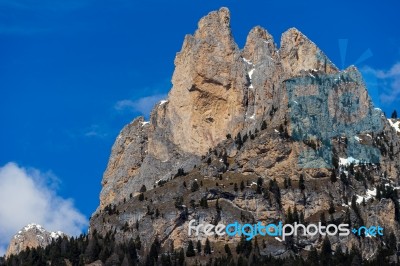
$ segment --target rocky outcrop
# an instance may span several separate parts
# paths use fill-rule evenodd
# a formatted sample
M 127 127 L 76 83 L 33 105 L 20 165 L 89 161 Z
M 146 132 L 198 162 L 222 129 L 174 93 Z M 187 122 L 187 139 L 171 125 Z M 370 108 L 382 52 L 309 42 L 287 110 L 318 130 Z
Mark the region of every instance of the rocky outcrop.
M 268 128 L 276 129 L 285 125 L 288 132 L 307 129 L 297 128 L 289 124 L 294 120 L 303 120 L 315 111 L 305 112 L 298 111 L 303 115 L 296 115 L 295 97 L 310 96 L 320 93 L 320 97 L 308 97 L 306 105 L 321 108 L 315 101 L 328 101 L 326 112 L 318 115 L 325 121 L 342 121 L 353 122 L 360 118 L 356 112 L 351 118 L 340 112 L 340 108 L 335 104 L 350 88 L 362 104 L 362 114 L 367 114 L 365 121 L 369 123 L 374 116 L 374 124 L 381 114 L 375 111 L 368 113 L 372 106 L 358 70 L 352 67 L 341 73 L 321 50 L 301 32 L 294 28 L 287 30 L 282 36 L 279 50 L 272 36 L 260 26 L 253 28 L 248 35 L 244 49 L 240 50 L 233 39 L 230 27 L 230 14 L 227 8 L 212 12 L 200 20 L 195 34 L 186 36 L 181 49 L 175 59 L 175 69 L 172 79 L 173 86 L 166 100 L 161 101 L 153 109 L 149 123 L 140 118 L 136 119 L 122 130 L 113 147 L 109 163 L 103 177 L 99 210 L 110 204 L 116 204 L 137 193 L 144 184 L 149 190 L 156 185 L 158 181 L 171 179 L 180 168 L 187 172 L 200 163 L 200 158 L 225 139 L 227 134 L 235 137 L 237 133 L 250 134 L 261 127 L 264 122 Z M 358 91 L 341 81 L 345 79 L 355 79 L 354 84 Z M 308 90 L 295 91 L 294 87 L 301 85 Z M 330 90 L 334 82 L 339 83 L 332 94 Z M 330 128 L 331 124 L 326 124 L 324 128 Z
M 318 47 L 296 28 L 291 28 L 282 35 L 279 53 L 281 60 L 283 71 L 288 77 L 292 77 L 298 75 L 301 71 L 313 69 L 328 74 L 338 73 L 338 69 L 336 67 Z
M 237 134 L 243 127 L 244 116 L 246 109 L 247 85 L 248 81 L 245 69 L 245 63 L 242 59 L 240 51 L 233 39 L 230 28 L 230 15 L 227 9 L 223 8 L 216 12 L 213 12 L 200 20 L 199 27 L 194 36 L 186 35 L 182 49 L 177 55 L 175 61 L 175 70 L 172 80 L 174 86 L 169 94 L 169 100 L 166 117 L 169 121 L 171 130 L 171 140 L 185 152 L 202 155 L 224 139 L 227 133 Z
M 17 254 L 22 251 L 28 248 L 42 247 L 43 248 L 50 244 L 52 241 L 58 239 L 56 238 L 67 236 L 63 232 L 57 231 L 59 232 L 51 232 L 47 231 L 39 225 L 35 224 L 29 224 L 20 230 L 11 240 L 6 252 L 6 258 L 13 254 Z
M 233 39 L 229 24 L 231 15 L 225 7 L 202 18 L 195 33 L 186 36 L 181 50 L 175 58 L 175 70 L 172 80 L 173 86 L 167 99 L 157 104 L 152 111 L 149 123 L 139 117 L 123 129 L 115 142 L 107 169 L 103 177 L 100 207 L 91 220 L 91 228 L 103 234 L 111 231 L 116 232 L 116 241 L 126 241 L 133 235 L 140 236 L 146 251 L 157 236 L 164 249 L 185 247 L 189 238 L 187 234 L 188 219 L 215 223 L 219 221 L 227 223 L 240 219 L 245 222 L 287 220 L 288 212 L 296 209 L 307 223 L 314 223 L 326 219 L 333 223 L 346 222 L 356 225 L 364 224 L 368 226 L 380 224 L 399 237 L 397 194 L 400 168 L 398 121 L 386 119 L 381 111 L 374 108 L 359 71 L 354 66 L 340 71 L 315 44 L 294 27 L 282 34 L 279 50 L 270 34 L 259 25 L 249 32 L 244 49 L 240 50 Z M 372 257 L 379 242 L 373 240 L 364 241 L 352 235 L 347 239 L 331 238 L 332 247 L 350 248 L 357 245 L 361 247 L 363 256 Z M 295 252 L 273 238 L 259 253 L 285 257 Z M 319 237 L 299 237 L 295 242 L 301 249 L 308 250 L 322 243 Z M 367 164 L 351 165 L 342 163 L 350 156 L 372 158 Z M 210 239 L 215 245 L 238 242 L 238 238 Z M 378 188 L 378 184 L 385 189 L 386 197 L 370 196 L 371 191 Z M 147 188 L 140 200 L 137 195 L 144 184 Z M 117 210 L 103 209 L 109 204 L 115 204 Z M 212 209 L 204 208 L 204 200 L 208 201 Z
M 198 158 L 226 138 L 227 133 L 234 135 L 243 130 L 248 100 L 247 90 L 249 86 L 249 79 L 246 69 L 246 65 L 241 56 L 241 52 L 234 41 L 230 30 L 230 14 L 228 9 L 224 8 L 211 13 L 199 21 L 198 29 L 194 35 L 186 35 L 181 52 L 177 54 L 175 61 L 176 68 L 172 79 L 173 85 L 167 100 L 156 105 L 152 113 L 148 130 L 144 130 L 139 127 L 130 127 L 123 130 L 114 145 L 109 165 L 103 177 L 100 208 L 121 201 L 132 193 L 136 194 L 141 186 L 153 187 L 158 180 L 166 180 L 170 178 L 181 168 L 189 170 L 199 162 Z M 146 147 L 147 152 L 145 157 L 135 151 L 131 152 L 129 147 L 138 145 L 137 141 L 125 143 L 125 139 L 134 138 L 140 135 L 139 139 L 147 138 Z M 120 164 L 124 167 L 119 168 L 116 163 L 119 156 L 123 159 Z M 121 190 L 121 184 L 127 184 L 129 191 Z M 137 119 L 131 124 L 138 124 Z M 114 191 L 119 191 L 118 196 Z
M 104 206 L 116 200 L 120 199 L 119 195 L 124 192 L 124 188 L 126 188 L 129 180 L 138 175 L 140 168 L 147 153 L 148 138 L 147 138 L 149 126 L 148 122 L 144 121 L 143 117 L 139 117 L 123 128 L 116 140 L 112 148 L 112 150 L 108 165 L 103 177 L 102 186 L 103 188 L 100 195 L 100 201 L 101 203 L 100 208 L 104 208 Z

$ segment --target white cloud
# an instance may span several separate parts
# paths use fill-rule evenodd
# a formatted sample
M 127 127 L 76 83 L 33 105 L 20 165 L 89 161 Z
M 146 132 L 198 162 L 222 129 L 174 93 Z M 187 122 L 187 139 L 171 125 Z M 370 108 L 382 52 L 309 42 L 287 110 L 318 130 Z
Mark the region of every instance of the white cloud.
M 148 96 L 140 98 L 136 100 L 127 100 L 127 99 L 119 101 L 115 104 L 115 109 L 119 111 L 125 111 L 138 112 L 147 117 L 150 113 L 155 104 L 161 100 L 166 98 L 168 96 L 165 94 L 155 94 L 157 95 Z
M 28 169 L 21 167 L 12 162 L 0 167 L 0 255 L 3 254 L 12 236 L 28 223 L 36 223 L 41 225 L 46 229 L 50 231 L 55 231 L 59 230 L 71 235 L 79 235 L 88 223 L 87 218 L 75 208 L 72 200 L 62 198 L 55 193 L 54 184 L 55 177 L 50 173 L 43 173 L 36 169 Z
M 377 79 L 371 86 L 377 86 L 380 91 L 379 95 L 380 101 L 384 104 L 390 104 L 395 101 L 400 99 L 400 62 L 396 62 L 389 70 L 377 70 L 370 67 L 366 67 L 362 69 L 362 73 L 371 74 Z

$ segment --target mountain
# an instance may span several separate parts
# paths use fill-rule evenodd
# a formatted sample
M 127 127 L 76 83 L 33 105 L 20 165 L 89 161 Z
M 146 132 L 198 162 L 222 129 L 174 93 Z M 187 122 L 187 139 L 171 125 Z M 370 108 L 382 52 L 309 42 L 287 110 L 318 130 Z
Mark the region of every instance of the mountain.
M 379 225 L 385 228 L 387 238 L 390 233 L 399 239 L 399 204 L 397 198 L 399 179 L 399 136 L 392 121 L 386 119 L 380 109 L 374 108 L 360 73 L 354 65 L 341 72 L 315 44 L 294 27 L 282 34 L 279 48 L 266 30 L 258 26 L 250 31 L 244 49 L 239 49 L 231 34 L 229 9 L 222 8 L 202 18 L 195 33 L 185 37 L 182 48 L 175 58 L 175 69 L 172 79 L 173 86 L 167 98 L 155 106 L 148 122 L 141 117 L 135 119 L 122 130 L 114 144 L 109 162 L 103 178 L 99 207 L 92 217 L 90 228 L 102 234 L 113 230 L 117 240 L 122 242 L 139 235 L 145 250 L 149 250 L 155 239 L 161 240 L 161 249 L 166 252 L 182 247 L 186 249 L 190 240 L 197 241 L 197 237 L 187 237 L 188 223 L 192 218 L 201 222 L 228 223 L 240 219 L 248 222 L 288 220 L 288 213 L 295 211 L 308 223 L 326 220 L 330 223 L 348 222 L 353 225 Z M 322 245 L 322 239 L 315 237 L 298 237 L 290 244 L 264 238 L 260 254 L 284 257 L 305 252 Z M 383 239 L 361 238 L 351 234 L 348 238 L 328 237 L 333 249 L 345 250 L 357 247 L 364 258 L 373 258 Z M 214 250 L 222 253 L 224 244 L 235 246 L 241 238 L 210 238 Z M 241 192 L 234 188 L 244 182 Z M 209 208 L 198 205 L 206 200 Z M 201 239 L 203 246 L 206 238 Z
M 73 242 L 82 253 L 73 260 L 100 265 L 255 265 L 353 264 L 384 265 L 396 261 L 397 241 L 400 236 L 400 209 L 398 192 L 400 188 L 399 120 L 387 119 L 381 110 L 374 107 L 360 73 L 355 66 L 340 71 L 316 45 L 297 29 L 292 28 L 283 33 L 278 47 L 270 34 L 260 26 L 253 28 L 248 35 L 244 49 L 240 49 L 233 39 L 230 26 L 230 11 L 222 8 L 208 14 L 199 21 L 195 34 L 185 36 L 181 51 L 176 56 L 171 88 L 168 97 L 155 105 L 147 122 L 140 116 L 123 128 L 113 145 L 110 158 L 102 180 L 99 206 L 90 219 L 89 236 Z M 356 232 L 346 236 L 313 234 L 290 236 L 285 239 L 271 236 L 259 236 L 247 240 L 242 236 L 212 236 L 202 232 L 197 236 L 188 232 L 191 221 L 211 225 L 238 223 L 249 224 L 282 222 L 286 224 L 302 223 L 306 226 L 320 223 L 324 226 L 346 224 Z M 376 235 L 357 234 L 364 227 Z
M 11 240 L 6 252 L 6 257 L 17 254 L 22 251 L 28 248 L 34 248 L 41 247 L 43 248 L 50 244 L 53 241 L 66 236 L 63 232 L 59 231 L 55 232 L 50 232 L 44 229 L 41 225 L 35 224 L 29 224 L 20 230 Z
M 100 210 L 109 204 L 120 202 L 132 192 L 136 192 L 143 184 L 151 188 L 157 180 L 166 180 L 175 174 L 179 168 L 189 171 L 200 162 L 202 155 L 225 139 L 226 133 L 235 136 L 240 132 L 253 131 L 261 126 L 262 121 L 267 120 L 270 128 L 279 126 L 284 120 L 286 111 L 287 97 L 282 81 L 300 74 L 306 70 L 313 70 L 328 74 L 340 73 L 338 70 L 316 45 L 295 28 L 290 29 L 282 35 L 281 48 L 277 48 L 271 35 L 260 27 L 255 27 L 249 34 L 244 49 L 240 51 L 232 36 L 230 25 L 230 14 L 228 9 L 223 8 L 216 12 L 213 12 L 201 19 L 195 34 L 186 36 L 181 50 L 175 58 L 175 69 L 172 79 L 173 86 L 167 98 L 154 107 L 149 123 L 144 122 L 143 118 L 139 117 L 123 129 L 112 149 L 112 153 L 102 183 L 103 187 L 100 197 Z

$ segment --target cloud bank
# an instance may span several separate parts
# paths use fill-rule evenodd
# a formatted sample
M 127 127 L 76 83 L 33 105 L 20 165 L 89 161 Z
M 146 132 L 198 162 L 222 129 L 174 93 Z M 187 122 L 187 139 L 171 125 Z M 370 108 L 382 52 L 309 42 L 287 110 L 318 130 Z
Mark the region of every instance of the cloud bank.
M 42 225 L 46 230 L 53 231 L 59 230 L 71 235 L 79 235 L 88 223 L 87 218 L 76 209 L 71 199 L 65 199 L 57 195 L 55 191 L 58 183 L 53 181 L 57 179 L 50 173 L 43 173 L 36 169 L 28 169 L 21 167 L 14 163 L 10 162 L 0 168 L 0 255 L 4 254 L 11 237 L 27 224 L 32 223 L 36 223 Z

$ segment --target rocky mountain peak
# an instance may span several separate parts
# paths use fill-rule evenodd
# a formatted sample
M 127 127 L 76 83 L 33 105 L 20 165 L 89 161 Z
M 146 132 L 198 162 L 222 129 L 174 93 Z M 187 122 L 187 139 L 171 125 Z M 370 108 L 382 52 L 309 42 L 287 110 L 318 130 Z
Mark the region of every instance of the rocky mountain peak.
M 344 82 L 353 78 L 359 86 L 360 105 L 369 111 L 372 107 L 360 74 L 355 68 L 340 72 L 336 67 L 316 45 L 297 29 L 292 28 L 283 33 L 279 50 L 269 32 L 258 25 L 249 32 L 244 49 L 239 49 L 232 36 L 230 26 L 230 11 L 222 7 L 220 10 L 211 12 L 201 19 L 194 34 L 186 36 L 180 52 L 176 56 L 171 89 L 167 99 L 155 105 L 148 124 L 140 117 L 122 130 L 113 147 L 108 166 L 103 177 L 99 211 L 109 205 L 118 204 L 138 194 L 142 186 L 152 190 L 159 182 L 170 180 L 180 171 L 189 172 L 201 163 L 201 158 L 228 138 L 227 134 L 233 138 L 240 134 L 249 136 L 264 125 L 270 130 L 286 127 L 290 133 L 290 97 L 288 85 L 307 85 L 311 88 L 321 87 L 324 97 L 328 95 L 332 84 L 338 84 L 332 99 L 338 100 L 349 85 Z M 328 106 L 330 113 L 340 116 L 336 111 L 337 105 Z M 234 158 L 237 151 L 233 150 L 228 154 Z M 327 99 L 308 97 L 315 100 L 324 101 Z M 331 119 L 327 112 L 326 118 Z M 377 113 L 372 111 L 367 114 Z
M 196 32 L 196 38 L 202 38 L 204 39 L 208 37 L 222 39 L 217 37 L 227 38 L 225 37 L 231 37 L 230 16 L 230 12 L 227 8 L 223 7 L 217 11 L 210 12 L 209 14 L 205 16 L 199 21 L 198 25 L 198 29 Z
M 323 72 L 329 74 L 338 72 L 337 68 L 317 46 L 302 33 L 298 29 L 294 28 L 291 28 L 282 34 L 280 48 L 279 53 L 280 51 L 281 60 L 284 71 L 291 76 L 296 75 L 302 70 L 315 69 Z
M 247 37 L 245 46 L 242 52 L 242 56 L 251 63 L 256 65 L 260 63 L 267 62 L 269 58 L 276 59 L 277 53 L 277 49 L 272 35 L 268 33 L 265 29 L 259 26 L 255 26 L 249 33 Z
M 20 230 L 11 240 L 6 252 L 6 258 L 13 254 L 17 254 L 27 248 L 42 247 L 49 245 L 52 241 L 57 239 L 57 238 L 66 236 L 67 235 L 60 231 L 54 232 L 50 232 L 45 229 L 40 225 L 32 223 L 33 224 L 29 224 Z

